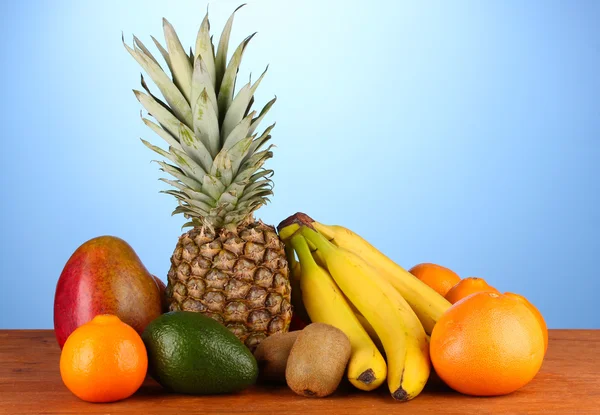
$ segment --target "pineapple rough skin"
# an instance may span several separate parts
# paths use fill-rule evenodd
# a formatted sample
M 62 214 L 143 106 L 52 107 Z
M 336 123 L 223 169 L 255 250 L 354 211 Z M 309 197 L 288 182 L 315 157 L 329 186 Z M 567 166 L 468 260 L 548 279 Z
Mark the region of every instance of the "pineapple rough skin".
M 209 229 L 197 227 L 180 236 L 177 246 L 171 258 L 171 266 L 168 276 L 167 296 L 170 310 L 175 311 L 179 310 L 200 312 L 215 319 L 230 329 L 250 350 L 254 350 L 261 341 L 268 336 L 288 331 L 292 313 L 290 298 L 291 292 L 288 267 L 283 244 L 276 233 L 275 229 L 260 222 L 255 222 L 236 231 L 221 230 L 217 234 Z

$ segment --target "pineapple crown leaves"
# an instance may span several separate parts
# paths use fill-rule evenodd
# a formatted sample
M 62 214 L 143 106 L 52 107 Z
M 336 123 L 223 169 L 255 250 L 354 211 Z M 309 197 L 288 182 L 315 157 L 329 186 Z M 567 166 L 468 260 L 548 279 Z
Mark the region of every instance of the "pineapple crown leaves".
M 163 28 L 166 47 L 152 36 L 152 40 L 166 64 L 170 76 L 142 42 L 134 35 L 132 47 L 123 41 L 124 46 L 160 91 L 162 99 L 151 93 L 143 74 L 141 78 L 142 91 L 133 90 L 137 99 L 156 122 L 142 116 L 143 122 L 167 143 L 169 149 L 164 149 L 142 139 L 143 144 L 164 158 L 158 162 L 161 171 L 170 175 L 173 179 L 159 179 L 173 188 L 162 192 L 177 198 L 179 204 L 172 214 L 183 214 L 189 221 L 184 226 L 207 226 L 211 228 L 234 228 L 251 219 L 253 212 L 268 202 L 273 189 L 272 170 L 263 169 L 264 164 L 273 154 L 270 146 L 262 150 L 271 137 L 270 133 L 276 124 L 269 125 L 261 134 L 255 131 L 276 100 L 276 96 L 259 111 L 252 110 L 255 92 L 266 74 L 268 66 L 254 83 L 250 80 L 235 93 L 236 80 L 244 51 L 255 33 L 245 38 L 227 61 L 230 36 L 235 13 L 242 5 L 237 8 L 228 19 L 222 32 L 216 50 L 210 31 L 210 25 L 207 12 L 199 28 L 194 49 L 187 54 L 172 25 L 163 18 Z

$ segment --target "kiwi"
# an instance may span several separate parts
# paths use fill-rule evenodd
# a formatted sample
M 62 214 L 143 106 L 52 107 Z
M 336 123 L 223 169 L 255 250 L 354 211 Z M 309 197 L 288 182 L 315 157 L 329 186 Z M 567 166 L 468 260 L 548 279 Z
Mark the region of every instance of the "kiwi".
M 346 335 L 340 330 L 332 326 L 321 323 L 312 323 L 301 331 L 292 347 L 288 360 L 285 375 L 288 386 L 297 394 L 309 397 L 324 397 L 333 393 L 337 388 L 345 372 L 346 366 L 351 355 L 351 345 Z
M 301 331 L 291 331 L 293 332 L 275 334 L 266 338 L 259 344 L 254 353 L 256 359 L 259 367 L 259 379 L 266 382 L 277 382 L 286 383 L 285 375 L 288 358 L 293 345 Z

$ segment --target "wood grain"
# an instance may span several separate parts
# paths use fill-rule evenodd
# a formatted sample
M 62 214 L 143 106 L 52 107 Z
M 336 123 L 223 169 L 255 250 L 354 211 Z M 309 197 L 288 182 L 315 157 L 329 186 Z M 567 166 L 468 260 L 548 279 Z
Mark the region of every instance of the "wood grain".
M 395 403 L 384 388 L 370 393 L 359 392 L 344 384 L 332 397 L 324 399 L 310 399 L 297 396 L 285 386 L 257 386 L 236 395 L 198 397 L 165 393 L 158 384 L 149 379 L 133 397 L 120 402 L 109 404 L 94 404 L 83 402 L 70 393 L 61 382 L 58 365 L 60 350 L 51 330 L 0 331 L 0 414 L 14 415 L 23 414 L 178 414 L 209 413 L 232 414 L 238 413 L 263 414 L 387 414 L 392 413 L 413 414 L 496 414 L 500 413 L 519 414 L 600 414 L 600 330 L 551 330 L 548 352 L 542 370 L 529 385 L 508 396 L 489 398 L 468 397 L 456 393 L 433 381 L 420 396 L 407 403 Z

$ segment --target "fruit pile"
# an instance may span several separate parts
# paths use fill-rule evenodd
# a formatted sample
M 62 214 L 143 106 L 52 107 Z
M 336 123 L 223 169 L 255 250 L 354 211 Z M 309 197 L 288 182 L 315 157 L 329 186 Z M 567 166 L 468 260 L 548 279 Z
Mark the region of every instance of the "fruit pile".
M 130 397 L 141 385 L 148 371 L 168 391 L 189 394 L 233 393 L 252 385 L 258 378 L 266 382 L 285 382 L 297 394 L 308 397 L 324 397 L 334 393 L 345 374 L 352 385 L 363 391 L 375 390 L 386 380 L 393 398 L 402 401 L 412 399 L 420 393 L 431 375 L 431 362 L 439 377 L 454 389 L 465 394 L 485 396 L 507 394 L 527 384 L 540 368 L 547 346 L 547 329 L 543 318 L 537 309 L 522 296 L 510 293 L 501 294 L 480 278 L 461 278 L 448 269 L 434 264 L 420 264 L 407 272 L 350 230 L 339 226 L 327 226 L 314 221 L 304 214 L 296 214 L 280 224 L 280 235 L 284 238 L 292 274 L 292 301 L 298 330 L 278 333 L 264 339 L 253 352 L 229 328 L 202 313 L 185 311 L 155 312 L 164 302 L 165 294 L 160 281 L 147 272 L 129 245 L 115 237 L 95 238 L 82 245 L 72 256 L 59 280 L 55 300 L 55 332 L 62 349 L 60 369 L 65 385 L 79 398 L 92 402 L 110 402 Z M 151 288 L 131 302 L 129 286 Z
M 156 86 L 163 98 L 152 93 L 142 74 L 141 87 L 134 95 L 155 121 L 142 117 L 144 124 L 168 144 L 166 149 L 141 140 L 164 159 L 156 162 L 169 177 L 160 179 L 172 188 L 164 191 L 179 202 L 173 213 L 183 214 L 190 230 L 181 235 L 171 256 L 166 285 L 148 272 L 132 248 L 122 239 L 106 236 L 92 239 L 78 248 L 66 264 L 57 284 L 54 306 L 54 331 L 62 349 L 60 369 L 65 385 L 79 398 L 94 402 L 108 402 L 127 398 L 139 388 L 148 373 L 168 391 L 190 394 L 234 393 L 258 381 L 286 383 L 298 395 L 323 398 L 334 392 L 344 377 L 359 390 L 372 391 L 386 382 L 393 399 L 407 401 L 420 394 L 434 369 L 442 380 L 457 391 L 473 395 L 508 394 L 530 381 L 540 368 L 547 344 L 547 330 L 539 311 L 520 295 L 500 293 L 478 278 L 460 278 L 450 270 L 433 264 L 420 264 L 409 273 L 357 235 L 341 226 L 325 226 L 298 212 L 275 228 L 253 218 L 256 211 L 270 200 L 273 171 L 262 166 L 274 155 L 268 145 L 274 125 L 257 130 L 276 100 L 268 101 L 259 111 L 253 110 L 255 92 L 266 73 L 236 89 L 236 81 L 243 53 L 253 36 L 246 37 L 229 57 L 229 41 L 234 14 L 228 19 L 217 43 L 213 44 L 207 13 L 200 26 L 194 48 L 184 48 L 170 22 L 163 20 L 166 47 L 152 38 L 165 63 L 165 69 L 137 36 L 126 49 Z
M 284 241 L 292 271 L 292 304 L 304 320 L 332 325 L 345 333 L 352 347 L 345 375 L 356 388 L 366 391 L 377 389 L 385 380 L 394 399 L 404 401 L 414 398 L 422 391 L 430 376 L 432 363 L 438 376 L 455 390 L 468 394 L 485 396 L 507 394 L 523 386 L 533 378 L 541 366 L 547 345 L 547 329 L 540 312 L 522 296 L 509 293 L 503 295 L 480 278 L 462 279 L 449 269 L 433 264 L 420 264 L 407 272 L 358 235 L 344 227 L 323 225 L 300 212 L 281 222 L 278 229 Z

